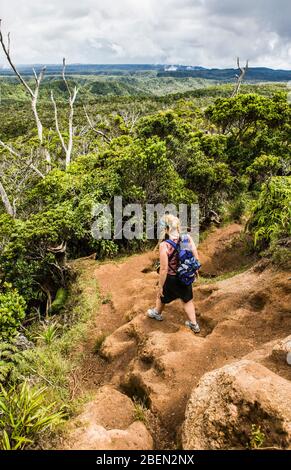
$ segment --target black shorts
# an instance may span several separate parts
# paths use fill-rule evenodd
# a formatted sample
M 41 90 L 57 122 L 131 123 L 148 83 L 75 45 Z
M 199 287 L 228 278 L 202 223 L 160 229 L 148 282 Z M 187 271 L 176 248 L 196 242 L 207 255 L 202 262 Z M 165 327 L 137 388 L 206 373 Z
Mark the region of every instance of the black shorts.
M 168 275 L 165 283 L 163 289 L 163 297 L 161 297 L 161 301 L 163 304 L 167 304 L 177 299 L 181 299 L 185 304 L 193 299 L 193 294 L 192 285 L 188 286 L 184 284 L 174 275 Z

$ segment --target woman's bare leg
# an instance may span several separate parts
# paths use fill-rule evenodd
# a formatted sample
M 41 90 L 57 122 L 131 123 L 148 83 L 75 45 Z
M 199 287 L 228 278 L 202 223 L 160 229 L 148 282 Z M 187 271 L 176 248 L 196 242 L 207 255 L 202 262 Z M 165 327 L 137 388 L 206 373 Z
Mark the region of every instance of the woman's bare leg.
M 155 307 L 158 313 L 161 314 L 163 311 L 165 307 L 165 304 L 162 303 L 159 294 L 156 301 L 156 305 Z
M 195 308 L 193 300 L 190 301 L 186 303 L 183 303 L 184 310 L 187 316 L 191 322 L 191 323 L 195 324 L 197 323 L 196 316 Z

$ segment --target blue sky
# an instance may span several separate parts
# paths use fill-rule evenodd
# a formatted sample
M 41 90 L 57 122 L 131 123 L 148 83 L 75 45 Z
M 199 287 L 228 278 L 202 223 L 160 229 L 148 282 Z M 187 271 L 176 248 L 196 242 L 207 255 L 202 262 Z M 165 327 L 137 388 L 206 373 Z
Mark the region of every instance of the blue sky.
M 267 66 L 275 68 L 291 69 L 291 31 L 290 27 L 291 7 L 291 0 L 119 0 L 0 0 L 0 16 L 3 21 L 3 32 L 11 31 L 13 58 L 18 63 L 60 63 L 64 55 L 69 63 L 157 63 L 201 65 L 208 67 L 235 67 L 235 59 L 238 54 L 243 61 L 249 57 L 251 66 Z M 6 64 L 3 55 L 0 51 L 0 66 Z

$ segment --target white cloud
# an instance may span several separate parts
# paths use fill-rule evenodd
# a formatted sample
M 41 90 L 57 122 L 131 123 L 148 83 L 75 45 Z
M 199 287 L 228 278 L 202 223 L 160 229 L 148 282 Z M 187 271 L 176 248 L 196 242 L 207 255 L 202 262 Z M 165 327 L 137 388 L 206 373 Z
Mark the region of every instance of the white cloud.
M 3 29 L 11 31 L 13 52 L 16 63 L 57 63 L 66 55 L 68 62 L 99 63 L 178 63 L 219 67 L 234 67 L 236 55 L 240 55 L 242 59 L 250 58 L 251 65 L 279 67 L 290 69 L 291 32 L 289 26 L 291 7 L 290 0 L 227 0 L 57 0 L 0 0 L 0 16 L 3 20 Z M 4 57 L 0 54 L 0 64 L 4 64 Z

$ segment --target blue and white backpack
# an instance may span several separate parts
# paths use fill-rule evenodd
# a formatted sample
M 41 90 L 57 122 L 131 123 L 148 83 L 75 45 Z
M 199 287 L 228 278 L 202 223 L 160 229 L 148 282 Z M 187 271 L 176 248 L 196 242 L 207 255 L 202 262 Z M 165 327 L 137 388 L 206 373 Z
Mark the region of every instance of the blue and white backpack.
M 201 266 L 200 262 L 196 259 L 189 245 L 189 239 L 188 235 L 183 235 L 178 243 L 177 243 L 167 238 L 166 242 L 171 245 L 178 254 L 178 259 L 177 278 L 184 284 L 188 286 L 195 282 L 197 275 L 197 273 Z

